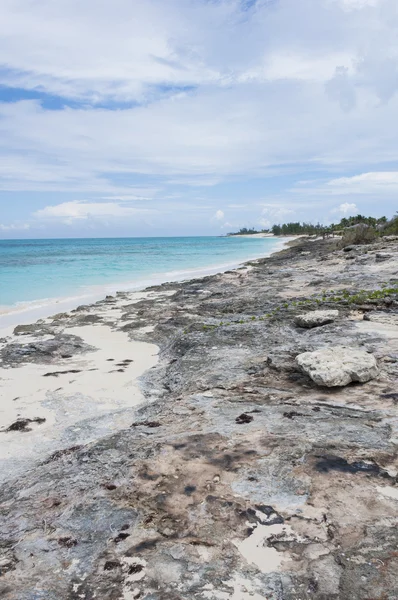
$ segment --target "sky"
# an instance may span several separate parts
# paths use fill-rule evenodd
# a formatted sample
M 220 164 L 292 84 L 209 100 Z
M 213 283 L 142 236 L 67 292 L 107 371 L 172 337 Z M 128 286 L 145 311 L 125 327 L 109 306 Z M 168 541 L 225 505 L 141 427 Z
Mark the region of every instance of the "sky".
M 0 0 L 0 238 L 97 237 L 179 235 L 219 235 L 244 227 L 268 228 L 274 223 L 293 221 L 332 223 L 353 214 L 392 216 L 398 208 L 398 0 L 56 0 Z

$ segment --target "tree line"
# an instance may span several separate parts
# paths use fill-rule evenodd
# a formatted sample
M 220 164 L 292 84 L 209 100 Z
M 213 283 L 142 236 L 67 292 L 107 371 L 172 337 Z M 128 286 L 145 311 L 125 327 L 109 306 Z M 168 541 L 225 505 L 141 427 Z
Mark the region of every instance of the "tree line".
M 269 229 L 256 230 L 253 226 L 253 228 L 242 227 L 238 232 L 231 233 L 227 235 L 248 235 L 260 233 L 271 233 L 276 236 L 301 235 L 332 235 L 338 232 L 341 232 L 348 228 L 360 225 L 371 228 L 385 235 L 390 234 L 398 234 L 398 213 L 390 221 L 385 216 L 378 218 L 359 214 L 355 216 L 344 217 L 337 223 L 333 223 L 326 226 L 319 223 L 315 224 L 304 222 L 292 222 L 280 224 L 275 224 Z
M 274 235 L 295 235 L 299 234 L 314 235 L 320 235 L 337 233 L 337 232 L 356 225 L 362 225 L 374 228 L 381 228 L 389 222 L 385 216 L 379 218 L 371 217 L 365 217 L 364 215 L 358 214 L 359 215 L 342 218 L 339 223 L 333 223 L 327 226 L 323 225 L 319 223 L 315 225 L 310 223 L 306 223 L 294 222 L 282 224 L 276 224 L 270 229 Z

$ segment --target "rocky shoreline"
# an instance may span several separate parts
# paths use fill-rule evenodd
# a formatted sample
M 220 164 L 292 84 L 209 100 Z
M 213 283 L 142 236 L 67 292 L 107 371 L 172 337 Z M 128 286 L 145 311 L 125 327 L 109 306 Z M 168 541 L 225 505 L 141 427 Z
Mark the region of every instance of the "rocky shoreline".
M 397 381 L 398 377 L 398 240 L 392 239 L 340 251 L 337 240 L 301 241 L 270 257 L 254 261 L 237 270 L 183 283 L 172 283 L 148 289 L 142 300 L 125 293 L 30 326 L 17 327 L 14 338 L 1 340 L 0 353 L 3 368 L 11 372 L 20 365 L 42 366 L 62 383 L 69 363 L 93 350 L 77 333 L 77 328 L 106 326 L 116 333 L 159 348 L 158 360 L 140 379 L 145 402 L 135 409 L 121 408 L 118 430 L 89 443 L 71 443 L 47 455 L 1 486 L 0 597 L 9 600 L 212 600 L 397 599 L 398 591 Z M 318 385 L 299 364 L 297 356 L 340 347 L 372 356 L 371 375 L 344 386 Z M 20 436 L 20 444 L 43 425 L 32 421 L 1 435 Z M 305 314 L 318 310 L 334 312 L 333 317 L 307 327 Z M 114 376 L 126 377 L 128 356 L 114 370 Z

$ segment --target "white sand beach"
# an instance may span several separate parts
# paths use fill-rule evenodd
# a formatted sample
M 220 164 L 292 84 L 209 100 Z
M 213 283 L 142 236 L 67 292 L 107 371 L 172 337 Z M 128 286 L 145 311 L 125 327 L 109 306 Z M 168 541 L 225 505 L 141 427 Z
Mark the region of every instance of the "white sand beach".
M 107 324 L 96 324 L 65 328 L 63 333 L 79 337 L 86 344 L 92 347 L 92 351 L 69 358 L 59 358 L 56 365 L 25 363 L 15 368 L 1 369 L 0 382 L 0 459 L 1 469 L 0 481 L 16 475 L 37 460 L 69 445 L 85 444 L 130 425 L 133 419 L 135 407 L 144 400 L 137 380 L 142 374 L 156 364 L 158 349 L 154 344 L 130 340 L 127 333 L 113 329 L 112 325 L 120 316 L 117 303 L 111 310 L 98 310 L 97 314 L 106 319 Z M 12 336 L 11 343 L 35 343 L 39 339 L 34 335 Z M 11 431 L 6 430 L 21 419 L 33 420 L 26 427 L 26 433 L 19 430 Z M 137 302 L 148 295 L 135 293 L 133 302 Z M 41 342 L 52 336 L 40 337 Z M 36 421 L 44 418 L 45 422 Z

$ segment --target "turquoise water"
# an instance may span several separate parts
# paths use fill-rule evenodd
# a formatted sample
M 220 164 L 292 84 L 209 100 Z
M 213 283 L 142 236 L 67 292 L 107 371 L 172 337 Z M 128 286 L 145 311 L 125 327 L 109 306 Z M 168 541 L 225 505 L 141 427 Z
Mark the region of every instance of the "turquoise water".
M 56 240 L 0 240 L 0 305 L 4 314 L 6 307 L 25 308 L 29 305 L 51 304 L 56 299 L 74 299 L 78 303 L 94 294 L 100 297 L 115 290 L 141 289 L 146 285 L 187 278 L 224 270 L 251 258 L 267 255 L 275 249 L 280 240 L 261 238 L 211 237 L 188 237 L 167 238 L 68 239 Z

